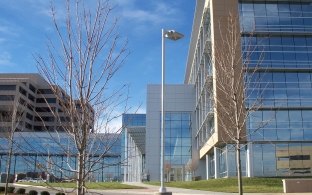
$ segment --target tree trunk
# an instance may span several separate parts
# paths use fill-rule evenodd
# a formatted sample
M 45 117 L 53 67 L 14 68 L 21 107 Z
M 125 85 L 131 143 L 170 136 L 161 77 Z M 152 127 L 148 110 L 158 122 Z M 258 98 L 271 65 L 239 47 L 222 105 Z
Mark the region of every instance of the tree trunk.
M 8 193 L 8 189 L 9 179 L 11 177 L 9 177 L 11 165 L 11 161 L 13 150 L 13 137 L 11 134 L 9 141 L 10 142 L 9 145 L 9 150 L 8 157 L 6 165 L 6 176 L 5 191 L 5 195 L 9 194 Z
M 241 154 L 240 144 L 238 140 L 236 143 L 236 155 L 237 167 L 237 171 L 238 185 L 238 189 L 239 195 L 242 195 L 243 194 L 243 190 L 242 177 L 241 162 L 241 157 L 240 152 Z
M 84 152 L 79 152 L 78 161 L 78 171 L 77 169 L 78 173 L 76 186 L 77 188 L 77 193 L 75 194 L 79 195 L 83 195 L 84 193 L 84 170 L 83 172 L 84 168 Z

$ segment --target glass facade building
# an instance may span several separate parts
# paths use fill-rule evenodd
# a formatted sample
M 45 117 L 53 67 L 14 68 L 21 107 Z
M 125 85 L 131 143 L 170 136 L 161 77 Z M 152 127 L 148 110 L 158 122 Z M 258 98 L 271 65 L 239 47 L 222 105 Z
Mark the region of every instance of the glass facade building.
M 236 175 L 235 158 L 235 148 L 231 143 L 223 140 L 222 133 L 226 132 L 220 125 L 220 116 L 217 112 L 219 102 L 224 101 L 218 90 L 217 76 L 219 61 L 218 51 L 224 49 L 221 43 L 226 37 L 228 21 L 224 18 L 232 18 L 239 29 L 240 51 L 235 54 L 242 58 L 243 64 L 248 63 L 244 77 L 246 86 L 245 97 L 246 111 L 256 102 L 260 103 L 258 108 L 250 113 L 245 127 L 246 139 L 246 144 L 241 145 L 242 172 L 244 176 L 312 176 L 312 62 L 312 1 L 308 0 L 233 0 L 229 1 L 207 0 L 197 0 L 193 28 L 184 84 L 194 84 L 196 93 L 196 101 L 194 110 L 195 136 L 196 147 L 200 155 L 200 160 L 204 165 L 200 166 L 196 174 L 207 178 L 230 177 Z
M 225 131 L 220 126 L 221 121 L 217 113 L 218 103 L 225 100 L 217 93 L 216 72 L 218 71 L 217 50 L 221 49 L 222 30 L 227 29 L 220 25 L 223 18 L 237 15 L 238 38 L 240 42 L 238 52 L 243 62 L 249 61 L 244 77 L 247 87 L 244 96 L 248 97 L 244 102 L 247 110 L 257 101 L 261 100 L 261 106 L 249 115 L 246 125 L 246 140 L 241 146 L 242 171 L 244 176 L 252 177 L 285 176 L 312 176 L 312 0 L 197 0 L 191 41 L 184 83 L 183 85 L 165 85 L 165 151 L 164 156 L 166 181 L 183 180 L 187 177 L 186 165 L 192 159 L 198 160 L 195 175 L 205 179 L 236 176 L 235 155 L 235 146 L 222 137 Z M 123 131 L 121 141 L 117 142 L 111 153 L 103 159 L 92 178 L 98 181 L 108 181 L 115 177 L 127 181 L 159 180 L 160 154 L 160 111 L 161 105 L 160 97 L 161 89 L 159 85 L 148 85 L 147 90 L 147 105 L 146 114 L 124 114 L 122 118 Z M 38 168 L 43 167 L 52 171 L 57 178 L 71 177 L 70 172 L 62 171 L 53 166 L 53 162 L 59 166 L 77 166 L 76 157 L 67 155 L 46 139 L 27 138 L 28 145 L 21 139 L 17 139 L 21 148 L 15 148 L 11 168 L 11 173 L 39 172 Z M 0 85 L 0 91 L 15 91 L 26 97 L 34 103 L 43 103 L 40 99 L 34 100 L 36 88 L 29 83 L 26 91 L 21 88 L 25 84 L 17 85 L 13 83 Z M 0 138 L 0 170 L 4 173 L 7 156 L 6 139 Z M 4 102 L 11 101 L 13 97 L 0 94 L 0 101 Z M 61 140 L 65 149 L 70 145 L 69 139 Z M 26 115 L 26 121 L 38 121 L 31 115 Z M 26 127 L 30 130 L 37 130 L 30 123 Z M 122 161 L 121 165 L 109 166 L 109 164 Z M 41 95 L 51 92 L 39 90 Z M 33 148 L 40 148 L 39 152 L 34 152 Z M 55 99 L 49 99 L 50 103 L 55 103 Z M 45 111 L 42 106 L 37 112 Z M 52 118 L 44 118 L 48 123 Z
M 247 128 L 249 137 L 248 140 L 252 149 L 252 161 L 257 163 L 253 165 L 253 176 L 311 176 L 312 161 L 311 157 L 312 141 L 312 90 L 311 86 L 312 50 L 312 1 L 245 1 L 241 0 L 239 4 L 240 23 L 242 35 L 242 48 L 243 54 L 248 52 L 248 43 L 256 46 L 252 54 L 249 69 L 255 66 L 261 55 L 263 56 L 258 72 L 248 76 L 252 77 L 248 89 L 247 94 L 249 98 L 247 105 L 252 103 L 261 96 L 262 104 L 261 109 L 251 114 Z
M 182 181 L 187 179 L 192 175 L 185 168 L 186 165 L 192 157 L 192 129 L 191 124 L 192 112 L 186 111 L 167 111 L 165 114 L 165 139 L 164 162 L 164 173 L 165 181 Z M 131 182 L 154 180 L 154 176 L 158 176 L 159 172 L 157 171 L 159 167 L 152 167 L 153 171 L 156 171 L 157 175 L 153 175 L 147 167 L 146 162 L 146 145 L 151 145 L 160 142 L 160 137 L 157 136 L 152 142 L 146 140 L 146 114 L 123 114 L 123 118 L 122 149 L 123 149 L 122 156 L 122 176 L 124 181 Z M 160 153 L 155 156 L 155 161 L 159 161 Z M 160 127 L 161 121 L 156 124 Z M 161 115 L 157 115 L 159 120 Z M 154 148 L 155 152 L 158 148 Z
M 77 153 L 74 147 L 73 140 L 67 134 L 61 133 L 57 134 L 53 133 L 40 133 L 32 132 L 20 133 L 16 132 L 14 137 L 13 152 L 11 162 L 10 174 L 14 175 L 18 174 L 22 174 L 25 176 L 35 178 L 40 177 L 52 181 L 69 180 L 75 178 L 75 170 L 77 166 Z M 120 142 L 118 135 L 111 135 L 97 134 L 98 137 L 90 138 L 90 145 L 93 149 L 89 151 L 89 156 L 86 165 L 86 170 L 90 170 L 90 174 L 87 175 L 88 181 L 105 181 L 120 180 L 121 172 L 120 163 L 121 159 Z M 0 167 L 1 173 L 6 173 L 6 163 L 8 159 L 8 140 L 4 137 L 0 137 Z M 109 151 L 102 156 L 105 150 L 104 147 L 111 147 Z M 98 160 L 98 162 L 91 168 L 92 163 Z
M 122 117 L 122 125 L 123 127 L 140 126 L 145 126 L 146 124 L 146 114 L 123 114 Z
M 195 94 L 194 85 L 176 85 L 173 84 L 165 86 L 164 95 L 164 156 L 163 171 L 164 181 L 181 181 L 190 180 L 193 175 L 193 170 L 196 169 L 197 162 L 193 163 L 192 158 L 195 151 L 194 150 L 192 139 L 195 133 L 192 131 L 194 130 L 193 125 L 194 116 L 193 114 L 195 102 Z M 145 147 L 146 163 L 145 169 L 148 174 L 151 181 L 159 181 L 161 176 L 160 177 L 161 142 L 161 85 L 147 85 L 146 132 L 146 143 Z
M 192 147 L 191 140 L 192 136 L 191 119 L 191 112 L 165 112 L 165 145 L 164 162 L 165 172 L 165 177 L 167 181 L 183 181 L 186 176 L 185 166 L 192 157 Z
M 149 180 L 148 175 L 145 168 L 145 134 L 146 118 L 146 114 L 122 114 L 122 128 L 123 126 L 122 137 L 121 147 L 122 153 L 122 178 L 124 182 L 130 182 L 137 181 Z

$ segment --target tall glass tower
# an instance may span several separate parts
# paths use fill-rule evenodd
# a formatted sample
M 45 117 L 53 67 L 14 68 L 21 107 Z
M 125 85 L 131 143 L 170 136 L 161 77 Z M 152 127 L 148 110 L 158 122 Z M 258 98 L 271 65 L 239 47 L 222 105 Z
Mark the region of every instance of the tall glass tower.
M 216 58 L 216 51 L 221 49 L 220 41 L 224 35 L 222 31 L 224 27 L 220 20 L 238 15 L 237 25 L 240 29 L 239 34 L 241 44 L 240 55 L 244 58 L 246 54 L 252 52 L 245 75 L 251 81 L 245 93 L 248 98 L 245 102 L 246 110 L 256 99 L 261 99 L 261 107 L 249 116 L 245 132 L 247 136 L 241 152 L 243 173 L 247 176 L 312 176 L 312 158 L 312 11 L 312 0 L 285 0 L 281 1 L 265 0 L 197 0 L 195 15 L 185 78 L 185 84 L 195 84 L 196 94 L 195 117 L 194 121 L 197 134 L 195 138 L 200 158 L 204 165 L 198 172 L 205 172 L 206 178 L 228 177 L 236 175 L 235 160 L 235 150 L 232 145 L 223 139 L 225 129 L 220 125 L 225 119 L 217 115 L 218 104 L 223 98 L 218 91 L 216 79 L 219 68 Z
M 258 72 L 252 75 L 252 81 L 249 87 L 250 101 L 257 96 L 252 94 L 256 85 L 258 90 L 262 91 L 263 100 L 261 109 L 251 115 L 247 129 L 249 136 L 248 140 L 252 149 L 252 159 L 254 163 L 252 172 L 254 176 L 302 176 L 311 175 L 312 159 L 312 90 L 311 86 L 312 54 L 312 1 L 239 1 L 240 24 L 242 33 L 241 38 L 243 53 L 249 52 L 246 46 L 250 37 L 244 36 L 253 31 L 251 43 L 257 46 L 251 58 L 251 65 L 263 54 L 263 59 Z M 257 130 L 258 124 L 265 121 L 267 123 Z

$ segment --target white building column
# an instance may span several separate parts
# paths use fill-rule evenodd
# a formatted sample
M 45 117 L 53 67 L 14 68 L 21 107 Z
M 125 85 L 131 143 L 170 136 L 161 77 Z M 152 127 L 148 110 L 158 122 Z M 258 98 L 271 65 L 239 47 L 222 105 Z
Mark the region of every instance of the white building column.
M 210 168 L 209 166 L 209 161 L 210 159 L 208 154 L 206 154 L 206 180 L 209 180 L 209 174 L 211 166 Z
M 130 154 L 130 158 L 129 160 L 130 164 L 130 168 L 129 168 L 130 170 L 128 174 L 129 174 L 129 181 L 132 182 L 133 182 L 134 174 L 133 175 L 134 171 L 134 162 L 133 164 L 134 158 L 133 160 L 134 154 L 133 141 L 131 136 L 128 138 L 130 138 L 129 142 L 130 144 L 130 149 L 131 147 L 130 152 L 131 150 Z
M 253 153 L 253 145 L 250 141 L 247 145 L 246 158 L 246 167 L 247 177 L 251 177 L 255 176 L 253 174 L 253 157 L 252 159 Z
M 127 178 L 128 176 L 128 182 L 131 182 L 132 172 L 132 151 L 131 142 L 131 138 L 129 134 L 128 141 L 128 147 L 129 145 L 128 152 L 128 160 L 127 158 L 128 164 L 127 162 L 128 168 L 128 173 L 126 174 L 128 174 Z
M 220 156 L 219 151 L 217 147 L 214 147 L 214 163 L 215 167 L 214 165 L 215 173 L 215 179 L 220 177 L 218 176 L 220 175 L 219 172 L 219 154 Z
M 127 173 L 128 175 L 128 153 L 129 149 L 128 144 L 128 131 L 126 127 L 125 130 L 125 134 L 124 138 L 125 136 L 124 152 L 124 165 L 125 163 L 124 168 L 124 179 L 123 177 L 124 182 L 128 182 Z
M 229 171 L 230 173 L 229 166 L 229 158 L 228 145 L 226 145 L 225 148 L 226 156 L 225 154 L 225 159 L 226 163 L 225 161 L 226 165 L 226 177 L 228 178 L 230 175 Z

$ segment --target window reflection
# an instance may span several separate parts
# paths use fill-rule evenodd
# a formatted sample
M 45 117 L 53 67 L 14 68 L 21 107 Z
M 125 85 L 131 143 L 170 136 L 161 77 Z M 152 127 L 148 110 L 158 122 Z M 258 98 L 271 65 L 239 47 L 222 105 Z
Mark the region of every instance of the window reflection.
M 75 150 L 73 147 L 67 147 L 72 143 L 70 139 L 67 135 L 60 135 L 59 143 L 57 143 L 57 138 L 51 136 L 47 137 L 43 135 L 43 137 L 39 134 L 34 136 L 30 133 L 25 134 L 16 134 L 14 140 L 13 157 L 11 163 L 11 174 L 22 173 L 32 173 L 35 174 L 29 177 L 36 177 L 40 174 L 45 178 L 47 173 L 58 179 L 66 179 L 74 177 L 75 173 L 71 169 L 71 168 L 75 169 L 77 162 Z M 89 176 L 91 181 L 110 181 L 105 179 L 105 174 L 110 175 L 111 179 L 120 179 L 120 144 L 118 139 L 112 147 L 108 156 L 113 156 L 109 157 L 105 156 L 100 159 L 103 163 L 98 163 L 93 167 L 94 173 Z M 5 166 L 7 158 L 7 148 L 5 148 L 7 141 L 6 139 L 0 138 L 0 171 L 5 173 Z M 100 137 L 98 137 L 94 140 L 91 139 L 95 148 L 101 147 L 101 148 L 105 147 Z M 95 161 L 95 158 L 90 158 L 85 168 L 92 166 L 90 162 Z M 89 155 L 98 155 L 99 149 Z M 66 149 L 70 150 L 72 151 L 67 151 Z M 97 156 L 96 160 L 98 160 Z
M 312 141 L 312 82 L 311 78 L 312 58 L 312 39 L 310 35 L 312 31 L 312 3 L 305 1 L 240 1 L 240 20 L 242 35 L 241 40 L 243 57 L 250 56 L 246 61 L 247 68 L 259 67 L 261 71 L 254 73 L 247 73 L 245 79 L 248 84 L 246 92 L 246 107 L 250 107 L 255 104 L 260 106 L 260 110 L 249 114 L 247 127 L 248 139 L 253 142 L 253 150 L 254 176 L 310 176 L 312 164 L 311 155 L 311 143 L 304 145 L 303 141 Z M 254 32 L 251 38 L 249 32 Z M 261 63 L 259 66 L 259 59 Z
M 312 111 L 308 110 L 276 110 L 274 111 L 270 110 L 268 111 L 265 110 L 261 111 L 257 111 L 250 114 L 248 121 L 249 122 L 248 127 L 248 131 L 250 140 L 283 140 L 287 141 L 291 140 L 296 141 L 311 140 L 312 126 Z
M 271 32 L 280 31 L 299 31 L 299 32 L 311 30 L 311 25 L 312 20 L 311 15 L 312 5 L 308 2 L 291 2 L 293 1 L 285 2 L 269 2 L 244 2 L 240 7 L 241 16 L 244 16 L 241 21 L 242 27 L 245 31 L 251 30 L 250 25 L 251 23 L 255 25 L 256 31 L 273 31 Z M 267 22 L 263 21 L 267 18 Z M 248 21 L 243 19 L 248 18 Z
M 169 180 L 182 180 L 182 174 L 184 167 L 191 158 L 191 113 L 187 112 L 166 112 L 165 115 L 166 122 L 165 131 L 165 167 L 170 170 L 166 171 L 165 177 Z

